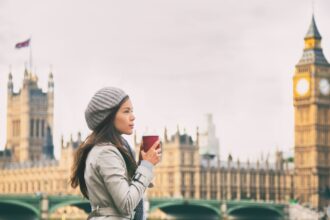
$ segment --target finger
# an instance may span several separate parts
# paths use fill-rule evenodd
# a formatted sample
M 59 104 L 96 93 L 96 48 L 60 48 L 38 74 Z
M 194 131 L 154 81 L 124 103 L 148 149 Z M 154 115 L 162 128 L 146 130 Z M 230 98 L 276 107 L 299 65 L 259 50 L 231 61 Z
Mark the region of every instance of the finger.
M 150 151 L 152 149 L 154 149 L 159 145 L 160 141 L 161 140 L 157 140 L 152 146 L 149 150 Z
M 162 144 L 160 140 L 159 143 L 156 147 L 156 149 L 162 148 L 161 147 Z

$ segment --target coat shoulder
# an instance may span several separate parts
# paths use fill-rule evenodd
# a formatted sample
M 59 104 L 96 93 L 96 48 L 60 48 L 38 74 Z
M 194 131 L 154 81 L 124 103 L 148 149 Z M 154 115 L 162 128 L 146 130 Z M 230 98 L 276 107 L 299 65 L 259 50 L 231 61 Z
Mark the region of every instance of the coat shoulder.
M 95 156 L 96 162 L 97 163 L 101 162 L 105 160 L 107 161 L 112 159 L 109 158 L 117 158 L 114 160 L 121 160 L 124 164 L 125 162 L 125 161 L 122 155 L 116 146 L 112 144 L 108 144 L 106 145 L 97 145 L 93 148 L 97 148 L 97 151 Z
M 120 159 L 124 161 L 124 159 L 121 154 L 117 147 L 112 144 L 108 144 L 104 145 L 95 145 L 90 152 L 88 156 L 87 162 L 92 163 L 98 163 L 98 161 L 102 160 L 106 160 L 109 156 L 114 157 L 118 157 L 118 159 Z

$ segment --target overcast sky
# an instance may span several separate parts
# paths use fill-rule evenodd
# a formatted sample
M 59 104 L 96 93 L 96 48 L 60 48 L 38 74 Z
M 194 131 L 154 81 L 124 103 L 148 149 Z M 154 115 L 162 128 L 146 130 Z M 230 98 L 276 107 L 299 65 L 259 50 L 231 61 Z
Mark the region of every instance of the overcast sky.
M 135 109 L 137 134 L 141 135 L 147 128 L 162 135 L 165 125 L 170 135 L 174 133 L 178 124 L 182 133 L 184 128 L 195 138 L 196 127 L 202 125 L 204 113 L 212 113 L 220 142 L 222 160 L 230 153 L 236 158 L 255 160 L 268 153 L 273 154 L 277 148 L 289 152 L 294 142 L 292 88 L 292 79 L 294 68 L 302 54 L 304 37 L 311 22 L 312 8 L 312 0 L 249 0 L 157 1 L 153 0 L 149 1 L 48 1 L 0 1 L 0 146 L 5 146 L 7 81 L 10 64 L 12 68 L 15 92 L 21 88 L 25 61 L 28 61 L 29 50 L 25 48 L 18 50 L 13 49 L 15 44 L 32 36 L 33 68 L 39 78 L 39 85 L 46 91 L 48 75 L 52 64 L 55 84 L 54 141 L 57 155 L 59 151 L 61 133 L 67 141 L 72 133 L 74 138 L 79 130 L 84 138 L 89 132 L 84 119 L 84 110 L 91 96 L 103 86 L 117 86 L 123 89 L 130 95 Z M 316 22 L 323 39 L 323 47 L 326 58 L 330 56 L 330 3 L 326 0 L 318 0 L 315 4 L 315 14 Z

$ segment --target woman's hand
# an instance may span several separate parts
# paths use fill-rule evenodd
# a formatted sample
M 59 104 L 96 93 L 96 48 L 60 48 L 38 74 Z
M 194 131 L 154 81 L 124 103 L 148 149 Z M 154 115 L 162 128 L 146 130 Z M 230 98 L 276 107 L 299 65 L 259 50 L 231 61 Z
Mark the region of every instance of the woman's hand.
M 142 160 L 146 160 L 155 165 L 159 163 L 161 158 L 161 147 L 160 147 L 157 149 L 155 148 L 159 145 L 160 145 L 160 140 L 159 140 L 155 142 L 150 149 L 146 152 L 142 149 L 142 145 L 141 143 L 140 150 L 142 158 Z

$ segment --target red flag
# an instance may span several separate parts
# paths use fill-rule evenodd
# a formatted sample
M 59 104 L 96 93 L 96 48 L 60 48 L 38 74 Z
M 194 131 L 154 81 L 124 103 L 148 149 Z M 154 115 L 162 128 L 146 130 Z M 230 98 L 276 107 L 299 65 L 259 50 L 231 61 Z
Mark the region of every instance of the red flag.
M 30 43 L 30 39 L 27 40 L 22 42 L 17 43 L 15 46 L 16 49 L 19 49 L 23 47 L 28 47 Z

